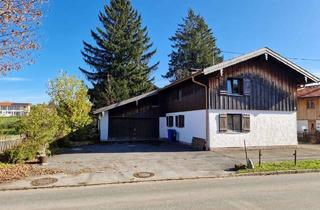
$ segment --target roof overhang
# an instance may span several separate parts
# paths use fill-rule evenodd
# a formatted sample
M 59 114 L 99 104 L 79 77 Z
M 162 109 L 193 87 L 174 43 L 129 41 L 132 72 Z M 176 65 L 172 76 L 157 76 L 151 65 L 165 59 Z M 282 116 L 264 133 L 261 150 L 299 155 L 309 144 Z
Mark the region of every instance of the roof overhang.
M 104 107 L 98 109 L 93 112 L 94 114 L 98 114 L 115 108 L 121 106 L 134 102 L 138 101 L 144 98 L 155 95 L 162 91 L 179 84 L 192 78 L 193 77 L 198 76 L 203 74 L 205 75 L 222 70 L 228 67 L 248 60 L 262 55 L 268 56 L 272 56 L 272 57 L 286 65 L 295 71 L 299 73 L 312 82 L 320 82 L 319 78 L 309 72 L 301 67 L 268 48 L 265 47 L 238 57 L 232 59 L 204 69 L 195 73 L 190 76 L 172 83 L 164 87 L 132 98 Z
M 144 98 L 146 98 L 155 95 L 159 90 L 157 89 L 135 97 L 130 98 L 126 100 L 122 101 L 118 103 L 112 104 L 108 106 L 100 108 L 94 111 L 93 114 L 96 114 L 113 109 L 117 107 L 121 106 L 134 102 L 136 102 Z
M 204 71 L 203 71 L 205 75 L 208 74 L 218 71 L 223 70 L 223 69 L 228 67 L 248 60 L 262 55 L 269 56 L 271 56 L 289 67 L 294 70 L 301 74 L 310 80 L 312 80 L 309 82 L 318 82 L 319 80 L 320 79 L 306 70 L 287 59 L 275 52 L 270 49 L 265 47 L 255 51 L 232 59 L 213 66 L 204 69 Z

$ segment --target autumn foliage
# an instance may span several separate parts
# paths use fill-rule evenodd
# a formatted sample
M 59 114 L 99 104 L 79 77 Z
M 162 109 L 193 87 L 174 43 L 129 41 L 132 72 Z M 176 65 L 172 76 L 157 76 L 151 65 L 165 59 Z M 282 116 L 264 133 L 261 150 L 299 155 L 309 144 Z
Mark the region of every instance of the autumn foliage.
M 34 62 L 31 54 L 34 50 L 39 48 L 37 41 L 37 34 L 36 32 L 39 26 L 42 15 L 42 5 L 45 0 L 1 0 L 0 3 L 0 74 L 3 74 L 13 70 L 17 70 L 21 69 L 24 64 L 29 64 Z

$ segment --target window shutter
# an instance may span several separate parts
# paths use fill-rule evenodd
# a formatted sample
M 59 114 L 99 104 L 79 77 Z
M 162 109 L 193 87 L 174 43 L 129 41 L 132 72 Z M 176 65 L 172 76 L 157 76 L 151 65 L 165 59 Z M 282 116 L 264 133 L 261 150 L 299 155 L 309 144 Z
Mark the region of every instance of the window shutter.
M 223 81 L 223 84 L 221 85 L 220 86 L 219 94 L 222 95 L 227 95 L 227 81 Z
M 179 127 L 179 119 L 178 115 L 176 116 L 175 117 L 175 126 L 178 127 Z
M 248 114 L 243 114 L 242 117 L 242 128 L 243 132 L 249 132 L 250 130 L 250 115 Z
M 249 78 L 245 78 L 244 80 L 243 78 L 243 87 L 244 93 L 243 91 L 244 95 L 251 95 L 251 80 Z
M 180 126 L 183 127 L 184 127 L 185 124 L 184 115 L 180 115 Z
M 220 114 L 219 117 L 219 131 L 222 132 L 226 132 L 227 130 L 227 114 Z

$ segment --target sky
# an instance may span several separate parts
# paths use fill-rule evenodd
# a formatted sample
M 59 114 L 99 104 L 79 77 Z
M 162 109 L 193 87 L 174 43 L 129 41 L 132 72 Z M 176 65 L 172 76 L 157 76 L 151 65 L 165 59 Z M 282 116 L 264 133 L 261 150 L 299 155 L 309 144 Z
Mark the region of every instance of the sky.
M 188 9 L 191 8 L 204 17 L 217 40 L 217 45 L 223 52 L 225 60 L 239 55 L 228 52 L 247 53 L 263 47 L 268 47 L 288 58 L 299 58 L 292 61 L 320 77 L 320 0 L 314 0 L 303 1 L 295 0 L 199 0 L 132 0 L 133 7 L 141 14 L 143 23 L 148 29 L 149 35 L 157 52 L 149 64 L 160 61 L 159 68 L 153 74 L 157 86 L 162 87 L 170 82 L 161 77 L 168 69 L 168 55 L 171 51 L 171 43 L 168 38 L 174 34 L 178 24 L 182 22 L 182 18 L 186 16 Z M 93 42 L 89 31 L 99 25 L 98 14 L 109 1 L 101 0 L 49 0 L 39 33 L 39 41 L 42 48 L 33 55 L 37 63 L 25 67 L 18 72 L 12 72 L 5 76 L 0 76 L 0 101 L 26 102 L 37 103 L 47 102 L 49 98 L 46 92 L 48 81 L 56 77 L 61 70 L 85 80 L 84 75 L 79 71 L 79 67 L 88 68 L 88 66 L 84 63 L 80 52 L 83 47 L 82 41 Z M 302 60 L 306 58 L 319 59 L 318 61 Z

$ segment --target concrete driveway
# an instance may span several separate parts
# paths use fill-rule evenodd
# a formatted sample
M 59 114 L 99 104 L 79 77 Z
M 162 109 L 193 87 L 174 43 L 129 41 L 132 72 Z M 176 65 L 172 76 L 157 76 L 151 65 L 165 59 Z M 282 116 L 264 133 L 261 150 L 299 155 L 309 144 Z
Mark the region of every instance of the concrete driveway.
M 160 179 L 173 178 L 178 178 L 202 176 L 210 176 L 229 173 L 223 170 L 230 168 L 234 165 L 234 160 L 217 153 L 202 151 L 196 151 L 187 146 L 179 144 L 163 144 L 159 145 L 143 144 L 126 144 L 94 145 L 65 150 L 65 154 L 57 155 L 49 159 L 49 167 L 60 168 L 64 169 L 65 173 L 75 175 L 82 173 L 95 173 L 99 176 L 108 176 L 108 179 L 115 181 L 134 180 L 133 174 L 137 172 L 151 172 L 155 174 L 154 178 Z
M 218 176 L 230 173 L 229 169 L 233 167 L 237 163 L 245 163 L 245 155 L 243 149 L 226 149 L 214 152 L 208 151 L 194 151 L 190 147 L 179 144 L 163 144 L 159 145 L 141 144 L 102 144 L 66 149 L 63 154 L 57 155 L 50 158 L 48 167 L 64 169 L 64 173 L 50 176 L 58 179 L 58 182 L 51 185 L 79 185 L 105 183 L 126 182 L 130 181 L 174 179 Z M 293 153 L 295 148 L 280 148 L 276 149 L 268 149 L 262 150 L 262 161 L 270 161 L 293 160 Z M 302 145 L 297 148 L 298 154 L 298 159 L 320 159 L 320 145 Z M 0 185 L 0 189 L 11 188 L 31 187 L 30 182 L 36 178 L 31 177 L 24 180 Z M 138 178 L 133 175 L 138 172 L 152 172 L 154 176 L 147 178 Z M 258 150 L 249 150 L 247 155 L 257 163 L 258 158 Z

